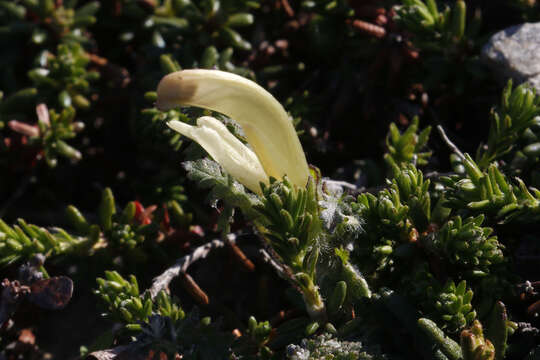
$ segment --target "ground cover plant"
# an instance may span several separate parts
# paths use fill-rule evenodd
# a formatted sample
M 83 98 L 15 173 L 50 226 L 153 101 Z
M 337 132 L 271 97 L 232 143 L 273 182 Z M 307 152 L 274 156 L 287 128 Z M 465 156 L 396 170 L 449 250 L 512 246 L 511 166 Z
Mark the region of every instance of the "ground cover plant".
M 260 0 L 0 0 L 0 355 L 0 359 L 474 359 L 536 359 L 540 353 L 540 226 L 540 97 L 533 85 L 505 77 L 481 58 L 482 47 L 494 33 L 513 25 L 540 21 L 540 4 L 534 0 Z

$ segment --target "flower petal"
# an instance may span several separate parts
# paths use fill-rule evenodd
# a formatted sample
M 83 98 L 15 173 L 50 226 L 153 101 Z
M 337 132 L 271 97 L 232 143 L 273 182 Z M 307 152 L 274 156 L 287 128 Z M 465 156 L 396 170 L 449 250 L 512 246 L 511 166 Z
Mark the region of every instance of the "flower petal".
M 157 107 L 164 110 L 180 105 L 201 107 L 222 113 L 237 121 L 243 129 L 247 139 L 268 175 L 280 179 L 286 174 L 292 183 L 302 187 L 306 185 L 309 175 L 308 167 L 304 153 L 294 128 L 287 114 L 279 102 L 268 92 L 254 82 L 234 74 L 216 70 L 206 70 L 199 69 L 174 72 L 164 77 L 159 84 L 157 91 L 158 96 Z
M 222 166 L 224 170 L 252 191 L 259 194 L 261 193 L 259 182 L 268 183 L 268 177 L 254 152 L 246 146 L 233 135 L 229 131 L 223 123 L 213 117 L 205 116 L 197 119 L 197 126 L 192 126 L 179 121 L 171 121 L 167 123 L 170 128 L 190 138 L 198 143 L 208 152 L 210 156 Z

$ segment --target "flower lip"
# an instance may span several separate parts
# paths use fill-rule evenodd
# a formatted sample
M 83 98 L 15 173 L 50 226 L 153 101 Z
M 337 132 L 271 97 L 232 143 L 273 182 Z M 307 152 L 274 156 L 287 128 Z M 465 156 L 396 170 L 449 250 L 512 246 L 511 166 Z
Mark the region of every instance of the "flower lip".
M 292 183 L 302 187 L 306 185 L 309 175 L 309 171 L 306 159 L 296 132 L 288 115 L 278 101 L 266 90 L 252 81 L 234 74 L 217 70 L 192 69 L 175 72 L 164 77 L 158 85 L 157 94 L 157 107 L 163 110 L 167 110 L 176 106 L 195 106 L 219 112 L 238 122 L 242 128 L 250 145 L 267 175 L 280 179 L 286 174 Z
M 246 146 L 233 135 L 229 131 L 223 123 L 213 117 L 207 116 L 197 118 L 197 126 L 192 126 L 182 122 L 174 120 L 167 123 L 170 128 L 190 138 L 198 143 L 208 152 L 210 156 L 220 164 L 227 172 L 252 191 L 256 193 L 261 193 L 259 182 L 268 183 L 268 177 L 254 152 Z

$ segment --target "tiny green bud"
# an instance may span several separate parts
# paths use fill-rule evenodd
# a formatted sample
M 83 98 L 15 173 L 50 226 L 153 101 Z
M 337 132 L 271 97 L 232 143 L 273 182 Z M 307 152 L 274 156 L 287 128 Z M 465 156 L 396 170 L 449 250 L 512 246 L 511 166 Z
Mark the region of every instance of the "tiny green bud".
M 345 300 L 347 292 L 347 285 L 345 281 L 339 281 L 336 285 L 328 302 L 328 307 L 330 314 L 334 314 L 338 312 L 341 308 Z
M 114 197 L 110 188 L 106 188 L 103 192 L 101 201 L 99 209 L 99 213 L 100 223 L 102 227 L 105 231 L 112 229 L 112 217 L 116 212 L 115 202 Z
M 309 336 L 315 333 L 319 327 L 319 323 L 317 322 L 312 322 L 306 326 L 305 333 L 306 336 Z

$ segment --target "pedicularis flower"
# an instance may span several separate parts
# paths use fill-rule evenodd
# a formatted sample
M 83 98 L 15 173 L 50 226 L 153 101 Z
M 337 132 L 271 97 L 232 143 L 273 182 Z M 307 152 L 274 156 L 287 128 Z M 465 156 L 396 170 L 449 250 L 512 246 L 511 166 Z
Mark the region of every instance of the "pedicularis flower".
M 157 91 L 157 107 L 162 110 L 167 110 L 177 106 L 195 106 L 219 112 L 238 122 L 242 128 L 253 151 L 241 142 L 217 119 L 207 116 L 199 118 L 195 127 L 179 121 L 169 121 L 168 126 L 199 143 L 227 172 L 252 191 L 261 194 L 259 182 L 267 183 L 270 176 L 280 179 L 286 174 L 293 184 L 304 187 L 309 177 L 309 171 L 305 156 L 295 130 L 287 114 L 281 104 L 266 90 L 252 81 L 231 73 L 215 70 L 206 70 L 199 69 L 179 71 L 169 74 L 160 81 Z

